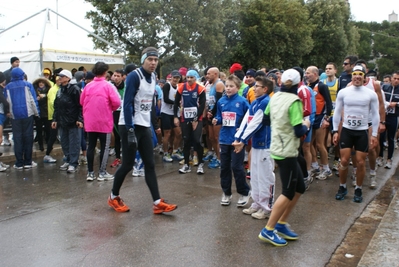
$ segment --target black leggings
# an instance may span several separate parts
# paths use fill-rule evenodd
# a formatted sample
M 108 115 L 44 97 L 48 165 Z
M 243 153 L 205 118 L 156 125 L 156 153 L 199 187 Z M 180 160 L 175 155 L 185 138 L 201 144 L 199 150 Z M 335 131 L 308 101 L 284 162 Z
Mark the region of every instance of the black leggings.
M 291 201 L 294 197 L 296 192 L 303 194 L 305 191 L 305 187 L 303 175 L 300 167 L 298 161 L 298 157 L 293 157 L 289 158 L 286 158 L 282 160 L 275 160 L 278 165 L 280 173 L 280 177 L 282 184 L 282 195 L 286 196 Z
M 121 187 L 127 174 L 132 170 L 135 160 L 136 151 L 138 150 L 143 161 L 145 170 L 145 180 L 148 187 L 152 195 L 153 201 L 159 200 L 160 197 L 155 170 L 155 165 L 154 161 L 152 133 L 151 128 L 135 125 L 135 133 L 137 140 L 137 145 L 133 146 L 128 146 L 127 137 L 127 130 L 125 125 L 119 125 L 119 133 L 121 137 L 122 151 L 122 163 L 119 167 L 116 172 L 112 190 L 113 195 L 118 196 Z
M 100 154 L 100 169 L 99 167 L 100 173 L 101 173 L 105 172 L 108 159 L 109 151 L 109 147 L 111 134 L 95 132 L 87 132 L 88 138 L 87 160 L 88 166 L 88 170 L 89 172 L 93 172 L 93 168 L 95 152 L 95 148 L 97 144 L 97 139 L 101 140 L 100 141 L 100 145 L 101 149 Z
M 384 141 L 387 140 L 388 142 L 388 154 L 387 159 L 392 159 L 392 158 L 394 151 L 394 145 L 395 137 L 398 127 L 398 117 L 394 116 L 388 116 L 387 114 L 386 119 L 386 131 L 380 134 L 380 150 L 379 157 L 383 157 L 384 151 Z
M 192 123 L 183 122 L 180 124 L 182 132 L 184 143 L 184 160 L 185 164 L 189 165 L 189 159 L 191 147 L 193 144 L 194 148 L 194 149 L 197 153 L 199 164 L 203 163 L 203 148 L 201 144 L 201 139 L 203 123 L 202 121 L 198 121 L 197 129 L 193 130 L 192 125 Z
M 117 159 L 120 159 L 121 157 L 121 140 L 119 132 L 118 125 L 120 115 L 120 111 L 115 111 L 113 112 L 114 126 L 113 130 L 114 136 L 114 141 L 115 155 Z

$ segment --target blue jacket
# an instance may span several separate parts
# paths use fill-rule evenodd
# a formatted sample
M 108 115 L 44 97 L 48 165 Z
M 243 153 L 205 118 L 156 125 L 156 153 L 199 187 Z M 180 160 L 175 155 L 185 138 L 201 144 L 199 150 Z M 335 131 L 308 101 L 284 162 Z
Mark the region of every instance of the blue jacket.
M 21 69 L 17 67 L 12 69 L 11 74 L 11 82 L 6 85 L 4 92 L 5 97 L 10 105 L 10 112 L 13 119 L 22 119 L 27 118 L 31 116 L 39 116 L 39 111 L 38 102 L 36 97 L 36 93 L 32 84 L 23 79 L 24 73 Z
M 250 109 L 247 112 L 241 124 L 240 128 L 235 135 L 235 139 L 240 142 L 247 143 L 252 136 L 252 147 L 258 149 L 269 149 L 271 140 L 271 131 L 270 126 L 266 126 L 264 122 L 264 111 L 269 103 L 270 99 L 269 95 L 263 95 L 252 102 Z
M 230 96 L 224 95 L 217 103 L 217 111 L 215 119 L 217 119 L 217 124 L 223 124 L 219 134 L 219 144 L 231 145 L 234 141 L 234 136 L 236 132 L 239 127 L 244 116 L 249 108 L 249 105 L 246 99 L 242 97 L 237 94 Z

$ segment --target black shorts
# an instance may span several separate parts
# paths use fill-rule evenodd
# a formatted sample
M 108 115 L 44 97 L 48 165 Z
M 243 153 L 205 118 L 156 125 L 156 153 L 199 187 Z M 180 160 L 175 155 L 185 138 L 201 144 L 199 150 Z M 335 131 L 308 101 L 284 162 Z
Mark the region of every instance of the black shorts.
M 366 152 L 368 152 L 369 146 L 368 130 L 350 130 L 346 128 L 342 128 L 342 130 L 340 136 L 339 145 L 341 149 L 349 148 L 353 148 L 354 146 L 355 151 Z
M 171 130 L 175 128 L 176 126 L 174 124 L 174 115 L 164 114 L 166 113 L 161 113 L 161 124 L 162 130 Z
M 316 115 L 315 118 L 312 128 L 315 130 L 319 129 L 321 127 L 323 120 L 325 116 L 325 114 L 318 114 L 320 115 Z

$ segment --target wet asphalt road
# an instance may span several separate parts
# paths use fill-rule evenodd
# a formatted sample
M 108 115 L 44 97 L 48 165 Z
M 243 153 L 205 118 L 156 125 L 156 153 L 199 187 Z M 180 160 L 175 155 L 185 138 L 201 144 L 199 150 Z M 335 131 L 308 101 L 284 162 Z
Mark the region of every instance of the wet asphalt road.
M 371 190 L 364 186 L 363 194 L 364 200 L 362 204 L 352 203 L 353 189 L 348 183 L 349 191 L 345 201 L 336 201 L 334 197 L 338 186 L 338 178 L 334 176 L 324 181 L 315 180 L 308 191 L 301 198 L 289 221 L 292 227 L 300 236 L 300 240 L 289 242 L 287 247 L 277 248 L 258 239 L 259 232 L 266 225 L 266 220 L 256 220 L 245 214 L 234 204 L 238 199 L 233 183 L 233 202 L 229 207 L 220 206 L 221 189 L 219 183 L 219 170 L 211 170 L 206 167 L 204 175 L 197 175 L 195 166 L 191 174 L 178 174 L 179 163 L 162 163 L 160 155 L 155 155 L 157 163 L 156 168 L 161 197 L 179 206 L 177 210 L 165 215 L 153 215 L 152 210 L 152 200 L 143 177 L 127 177 L 120 194 L 131 210 L 127 213 L 117 213 L 107 205 L 107 198 L 112 187 L 112 181 L 86 182 L 86 167 L 82 165 L 77 173 L 71 174 L 57 170 L 62 160 L 60 155 L 56 164 L 44 164 L 42 158 L 37 159 L 38 167 L 31 170 L 19 170 L 11 169 L 0 175 L 0 266 L 209 266 L 324 266 L 343 239 L 347 231 L 366 206 L 374 197 L 385 182 L 396 171 L 381 169 L 377 171 L 379 182 L 377 190 Z M 278 175 L 276 181 L 276 198 L 281 192 Z M 116 172 L 109 167 L 108 172 Z M 370 181 L 366 177 L 365 186 Z M 115 158 L 110 157 L 109 162 Z

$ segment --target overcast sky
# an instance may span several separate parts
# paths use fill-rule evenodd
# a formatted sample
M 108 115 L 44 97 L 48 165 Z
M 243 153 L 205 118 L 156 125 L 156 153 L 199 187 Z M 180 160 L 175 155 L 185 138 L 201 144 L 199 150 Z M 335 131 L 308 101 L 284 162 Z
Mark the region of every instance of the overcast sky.
M 2 0 L 0 3 L 0 14 L 3 14 L 0 18 L 0 29 L 6 28 L 26 18 L 43 9 L 48 7 L 56 11 L 58 1 L 58 12 L 62 15 L 69 18 L 80 25 L 90 30 L 91 30 L 91 22 L 84 18 L 86 12 L 90 10 L 92 6 L 82 0 L 42 0 L 38 1 L 34 0 Z M 349 0 L 352 14 L 357 21 L 372 21 L 381 22 L 388 19 L 388 15 L 395 11 L 398 15 L 399 11 L 399 0 Z M 71 29 L 74 33 L 78 32 L 85 33 L 78 30 L 76 31 L 77 28 L 64 21 L 63 19 L 59 18 L 59 29 Z M 41 21 L 43 21 L 42 16 L 29 24 L 30 26 L 35 25 L 42 25 Z M 51 19 L 53 24 L 56 25 L 56 17 L 52 15 Z M 0 40 L 2 39 L 2 35 L 0 35 Z

